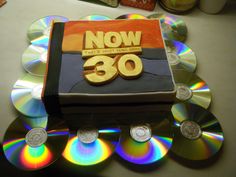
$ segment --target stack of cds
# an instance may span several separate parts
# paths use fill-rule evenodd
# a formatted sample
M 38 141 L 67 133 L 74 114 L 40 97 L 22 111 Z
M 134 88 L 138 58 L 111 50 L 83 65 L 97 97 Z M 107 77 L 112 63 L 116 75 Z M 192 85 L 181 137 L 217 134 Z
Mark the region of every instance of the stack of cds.
M 176 102 L 172 107 L 172 114 L 174 118 L 173 129 L 173 136 L 174 134 L 171 150 L 175 155 L 183 159 L 193 161 L 200 161 L 209 159 L 218 153 L 222 147 L 224 139 L 222 128 L 214 115 L 207 110 L 209 108 L 211 101 L 211 92 L 206 82 L 194 73 L 197 66 L 197 61 L 195 53 L 184 43 L 187 38 L 187 28 L 185 23 L 180 19 L 172 15 L 154 14 L 147 17 L 152 19 L 157 18 L 161 19 L 163 33 L 165 40 L 167 51 L 168 60 L 171 67 L 176 85 Z
M 43 77 L 46 71 L 48 44 L 51 29 L 53 21 L 60 22 L 65 22 L 69 20 L 65 17 L 59 16 L 47 16 L 36 21 L 30 26 L 27 34 L 30 44 L 24 52 L 22 56 L 22 63 L 23 67 L 27 73 L 14 84 L 11 95 L 11 99 L 14 106 L 20 114 L 18 118 L 14 120 L 5 133 L 3 145 L 4 153 L 8 161 L 20 169 L 27 170 L 37 170 L 46 167 L 54 162 L 61 156 L 69 162 L 81 166 L 92 166 L 103 162 L 109 158 L 115 153 L 126 162 L 137 165 L 146 165 L 155 164 L 166 157 L 169 151 L 181 158 L 197 162 L 209 159 L 218 153 L 222 147 L 224 140 L 223 131 L 218 121 L 214 115 L 208 111 L 211 101 L 211 93 L 207 83 L 194 73 L 197 66 L 197 61 L 195 53 L 184 42 L 187 38 L 187 28 L 185 23 L 180 19 L 172 15 L 154 14 L 147 17 L 137 14 L 123 14 L 116 19 L 160 19 L 162 27 L 162 31 L 167 51 L 168 60 L 171 67 L 176 85 L 176 102 L 172 107 L 171 112 L 165 112 L 161 113 L 154 119 L 150 119 L 148 115 L 141 120 L 127 124 L 113 122 L 108 124 L 104 122 L 104 126 L 99 126 L 92 122 L 81 123 L 76 130 L 68 130 L 65 120 L 48 116 L 41 98 L 43 86 Z M 80 20 L 110 20 L 110 17 L 98 15 L 82 17 Z
M 52 23 L 53 21 L 60 22 L 65 22 L 69 20 L 61 16 L 47 16 L 32 23 L 28 30 L 27 35 L 30 44 L 24 52 L 22 56 L 22 65 L 27 73 L 18 80 L 16 82 L 11 93 L 11 99 L 12 103 L 20 115 L 12 123 L 7 130 L 4 137 L 3 147 L 4 153 L 9 162 L 21 169 L 26 170 L 36 170 L 44 168 L 56 161 L 62 154 L 66 146 L 69 136 L 69 130 L 64 120 L 59 119 L 48 116 L 44 107 L 41 97 L 43 86 L 43 81 L 46 70 L 47 56 L 48 44 Z

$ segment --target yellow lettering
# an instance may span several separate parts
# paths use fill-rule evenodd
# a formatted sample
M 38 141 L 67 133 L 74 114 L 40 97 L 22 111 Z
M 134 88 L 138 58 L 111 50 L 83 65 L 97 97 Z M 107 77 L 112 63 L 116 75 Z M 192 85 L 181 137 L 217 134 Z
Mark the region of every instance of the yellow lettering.
M 108 32 L 104 34 L 105 33 L 101 31 L 97 31 L 95 35 L 92 31 L 86 31 L 85 36 L 85 49 L 101 49 L 105 48 L 105 46 L 109 48 L 117 48 L 121 46 L 123 42 L 123 47 L 136 46 L 140 46 L 141 40 L 141 36 L 142 32 L 140 31 L 132 32 L 134 31 L 124 32 L 126 31 L 116 32 Z
M 107 55 L 114 56 L 119 54 L 136 53 L 140 53 L 142 52 L 142 48 L 137 46 L 138 47 L 129 47 L 117 48 L 113 48 L 97 49 L 87 49 L 82 51 L 82 57 L 85 58 L 86 58 L 98 55 Z
M 97 31 L 95 34 L 91 31 L 86 31 L 84 40 L 85 42 L 84 51 L 83 49 L 82 54 L 83 58 L 88 57 L 92 57 L 85 61 L 83 66 L 84 70 L 84 76 L 86 80 L 90 83 L 94 85 L 98 85 L 105 84 L 112 81 L 116 78 L 118 74 L 125 79 L 133 79 L 139 77 L 142 73 L 143 69 L 143 65 L 141 59 L 133 53 L 141 53 L 142 49 L 140 45 L 141 41 L 141 36 L 142 32 L 140 31 L 132 32 L 134 31 L 124 32 L 126 31 L 116 32 L 107 32 Z M 126 54 L 115 59 L 104 55 L 109 55 L 113 56 L 119 54 Z
M 122 43 L 122 39 L 119 33 L 117 32 L 107 32 L 106 34 L 105 32 L 104 41 L 104 42 L 107 47 L 114 48 L 119 47 Z
M 139 46 L 141 41 L 141 33 L 142 35 L 141 31 L 137 31 L 134 33 L 133 31 L 129 31 L 127 35 L 127 32 L 121 31 L 123 32 L 120 32 L 121 37 L 125 46 Z
M 123 55 L 119 60 L 117 64 L 117 67 L 120 75 L 125 79 L 133 79 L 139 77 L 142 73 L 143 69 L 143 65 L 141 60 L 137 55 L 131 54 L 125 54 L 127 55 Z M 126 65 L 129 61 L 131 64 L 129 68 Z
M 97 30 L 96 35 L 91 31 L 86 31 L 85 36 L 85 47 L 86 49 L 99 48 L 104 48 L 104 32 L 100 31 L 98 31 Z
M 94 56 L 86 61 L 84 64 L 84 70 L 91 71 L 91 72 L 84 75 L 87 81 L 89 81 L 91 84 L 98 85 L 104 84 L 111 81 L 116 78 L 116 77 L 118 73 L 116 67 L 114 67 L 115 61 L 113 58 L 106 56 Z

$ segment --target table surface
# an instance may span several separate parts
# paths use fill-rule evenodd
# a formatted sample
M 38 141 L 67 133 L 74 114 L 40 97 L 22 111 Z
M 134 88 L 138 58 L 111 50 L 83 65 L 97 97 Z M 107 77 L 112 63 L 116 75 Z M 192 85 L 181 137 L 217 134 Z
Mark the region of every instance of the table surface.
M 217 117 L 221 124 L 225 135 L 225 144 L 222 153 L 218 159 L 213 159 L 214 163 L 209 164 L 204 167 L 188 167 L 169 157 L 158 167 L 148 168 L 132 168 L 124 164 L 115 155 L 104 167 L 99 165 L 96 169 L 92 168 L 85 168 L 81 169 L 75 166 L 63 163 L 61 159 L 53 165 L 47 169 L 32 173 L 26 172 L 22 172 L 13 167 L 6 161 L 1 152 L 0 161 L 0 169 L 4 168 L 5 176 L 43 176 L 48 176 L 58 174 L 64 175 L 68 174 L 77 176 L 81 173 L 85 175 L 89 172 L 93 176 L 114 176 L 112 177 L 145 176 L 149 177 L 158 176 L 172 177 L 176 176 L 189 177 L 191 173 L 192 177 L 206 176 L 209 177 L 231 177 L 235 176 L 235 171 L 236 155 L 235 151 L 236 147 L 235 131 L 236 119 L 236 93 L 235 95 L 236 57 L 236 1 L 230 1 L 222 12 L 217 15 L 209 15 L 202 12 L 197 8 L 185 15 L 179 16 L 186 22 L 188 29 L 188 37 L 186 44 L 190 46 L 197 56 L 198 63 L 197 74 L 206 81 L 211 89 L 213 97 L 210 111 Z M 13 85 L 17 79 L 25 73 L 21 65 L 21 56 L 23 52 L 29 44 L 26 37 L 26 32 L 31 23 L 35 20 L 48 15 L 60 15 L 68 17 L 71 20 L 77 20 L 82 17 L 93 14 L 102 14 L 114 18 L 120 15 L 130 13 L 137 13 L 145 15 L 149 15 L 156 12 L 163 13 L 167 13 L 157 5 L 154 12 L 152 12 L 121 6 L 117 8 L 112 8 L 96 5 L 75 0 L 55 0 L 51 1 L 45 0 L 35 1 L 29 0 L 19 1 L 9 0 L 7 4 L 0 9 L 0 69 L 1 75 L 0 108 L 0 142 L 2 140 L 4 133 L 8 126 L 18 115 L 11 103 L 9 98 Z M 66 168 L 60 168 L 62 164 Z

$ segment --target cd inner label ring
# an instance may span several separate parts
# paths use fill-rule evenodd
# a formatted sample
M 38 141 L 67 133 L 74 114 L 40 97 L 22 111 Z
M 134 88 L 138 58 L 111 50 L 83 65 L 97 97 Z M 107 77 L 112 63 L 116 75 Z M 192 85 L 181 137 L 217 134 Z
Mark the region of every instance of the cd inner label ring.
M 191 90 L 187 85 L 183 84 L 177 84 L 177 91 L 176 96 L 179 100 L 184 101 L 185 101 L 191 98 L 192 96 L 192 92 Z
M 168 55 L 168 60 L 171 65 L 176 65 L 180 63 L 180 59 L 178 55 L 172 52 L 169 52 Z
M 151 129 L 148 125 L 134 125 L 136 126 L 131 126 L 130 130 L 130 134 L 133 139 L 138 142 L 144 142 L 148 141 L 151 137 L 152 136 Z
M 46 130 L 43 128 L 35 128 L 31 129 L 27 134 L 26 133 L 25 140 L 28 146 L 29 145 L 31 147 L 38 147 L 45 143 L 47 140 L 47 136 L 48 138 Z
M 82 128 L 84 129 L 79 129 L 77 132 L 78 139 L 83 143 L 87 144 L 92 143 L 97 140 L 98 136 L 98 130 L 95 128 Z
M 192 140 L 196 140 L 197 139 L 201 136 L 202 132 L 201 128 L 196 122 L 192 121 L 185 121 L 181 123 L 180 130 L 183 136 L 188 139 Z

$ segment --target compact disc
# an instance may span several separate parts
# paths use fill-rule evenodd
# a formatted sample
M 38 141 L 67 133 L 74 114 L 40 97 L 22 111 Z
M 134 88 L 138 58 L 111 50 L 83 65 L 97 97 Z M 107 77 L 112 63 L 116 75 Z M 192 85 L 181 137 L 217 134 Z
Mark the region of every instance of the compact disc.
M 77 165 L 86 166 L 94 165 L 102 162 L 110 157 L 113 153 L 119 141 L 120 129 L 116 126 L 110 126 L 110 128 L 102 127 L 97 128 L 96 126 L 82 126 L 76 131 L 71 131 L 70 133 L 70 137 L 66 147 L 63 153 L 63 157 L 68 160 L 68 161 Z
M 210 106 L 211 100 L 211 93 L 209 88 L 205 81 L 204 81 L 195 74 L 184 70 L 173 70 L 174 79 L 176 84 L 176 91 L 177 89 L 176 95 L 177 101 L 182 102 L 187 101 L 187 102 L 199 105 L 206 109 Z
M 4 153 L 9 162 L 21 169 L 26 170 L 37 170 L 46 167 L 51 164 L 60 157 L 63 151 L 68 140 L 69 134 L 68 128 L 67 128 L 65 123 L 59 119 L 43 117 L 35 118 L 31 118 L 23 116 L 16 119 L 9 127 L 6 132 L 4 137 L 3 146 Z
M 39 19 L 32 23 L 28 30 L 27 35 L 30 42 L 35 45 L 39 46 L 48 47 L 49 38 L 50 34 L 51 26 L 53 25 L 51 25 L 53 21 L 58 22 L 67 22 L 68 20 L 68 18 L 61 16 L 46 16 L 46 17 Z
M 190 160 L 205 160 L 211 157 L 217 153 L 221 148 L 223 144 L 224 138 L 222 129 L 218 121 L 214 115 L 200 106 L 189 103 L 179 103 L 172 106 L 172 113 L 174 117 L 174 136 L 173 145 L 171 149 L 172 152 L 181 157 Z
M 160 19 L 162 27 L 164 39 L 171 40 L 175 40 L 184 42 L 186 40 L 187 36 L 187 28 L 185 22 L 177 17 L 172 15 L 158 14 L 153 14 L 147 17 L 150 19 Z
M 118 17 L 115 19 L 146 19 L 146 17 L 142 15 L 138 14 L 134 14 L 136 13 L 132 14 L 125 14 Z
M 23 114 L 27 116 L 34 117 L 39 117 L 46 116 L 47 114 L 43 103 L 41 99 L 41 95 L 43 87 L 43 77 L 39 77 L 33 76 L 29 74 L 27 74 L 21 78 L 14 84 L 13 89 L 11 93 L 11 99 L 13 104 L 18 111 Z
M 142 165 L 151 164 L 156 162 L 160 160 L 166 155 L 170 148 L 172 144 L 172 133 L 170 119 L 167 117 L 163 117 L 162 119 L 158 119 L 152 122 L 144 123 L 139 123 L 128 126 L 123 127 L 121 135 L 120 142 L 116 149 L 116 153 L 122 158 L 127 161 L 134 164 Z
M 170 64 L 172 69 L 186 69 L 187 71 L 194 72 L 196 68 L 197 64 L 196 56 L 195 54 L 188 46 L 181 42 L 177 41 L 165 41 L 166 43 L 167 50 L 168 60 Z
M 95 21 L 106 20 L 110 20 L 112 19 L 108 17 L 103 15 L 90 15 L 88 16 L 82 17 L 81 20 Z
M 44 76 L 45 74 L 46 69 L 47 55 L 47 48 L 33 45 L 30 45 L 24 52 L 22 56 L 22 64 L 25 70 L 31 74 L 33 75 L 40 76 Z

